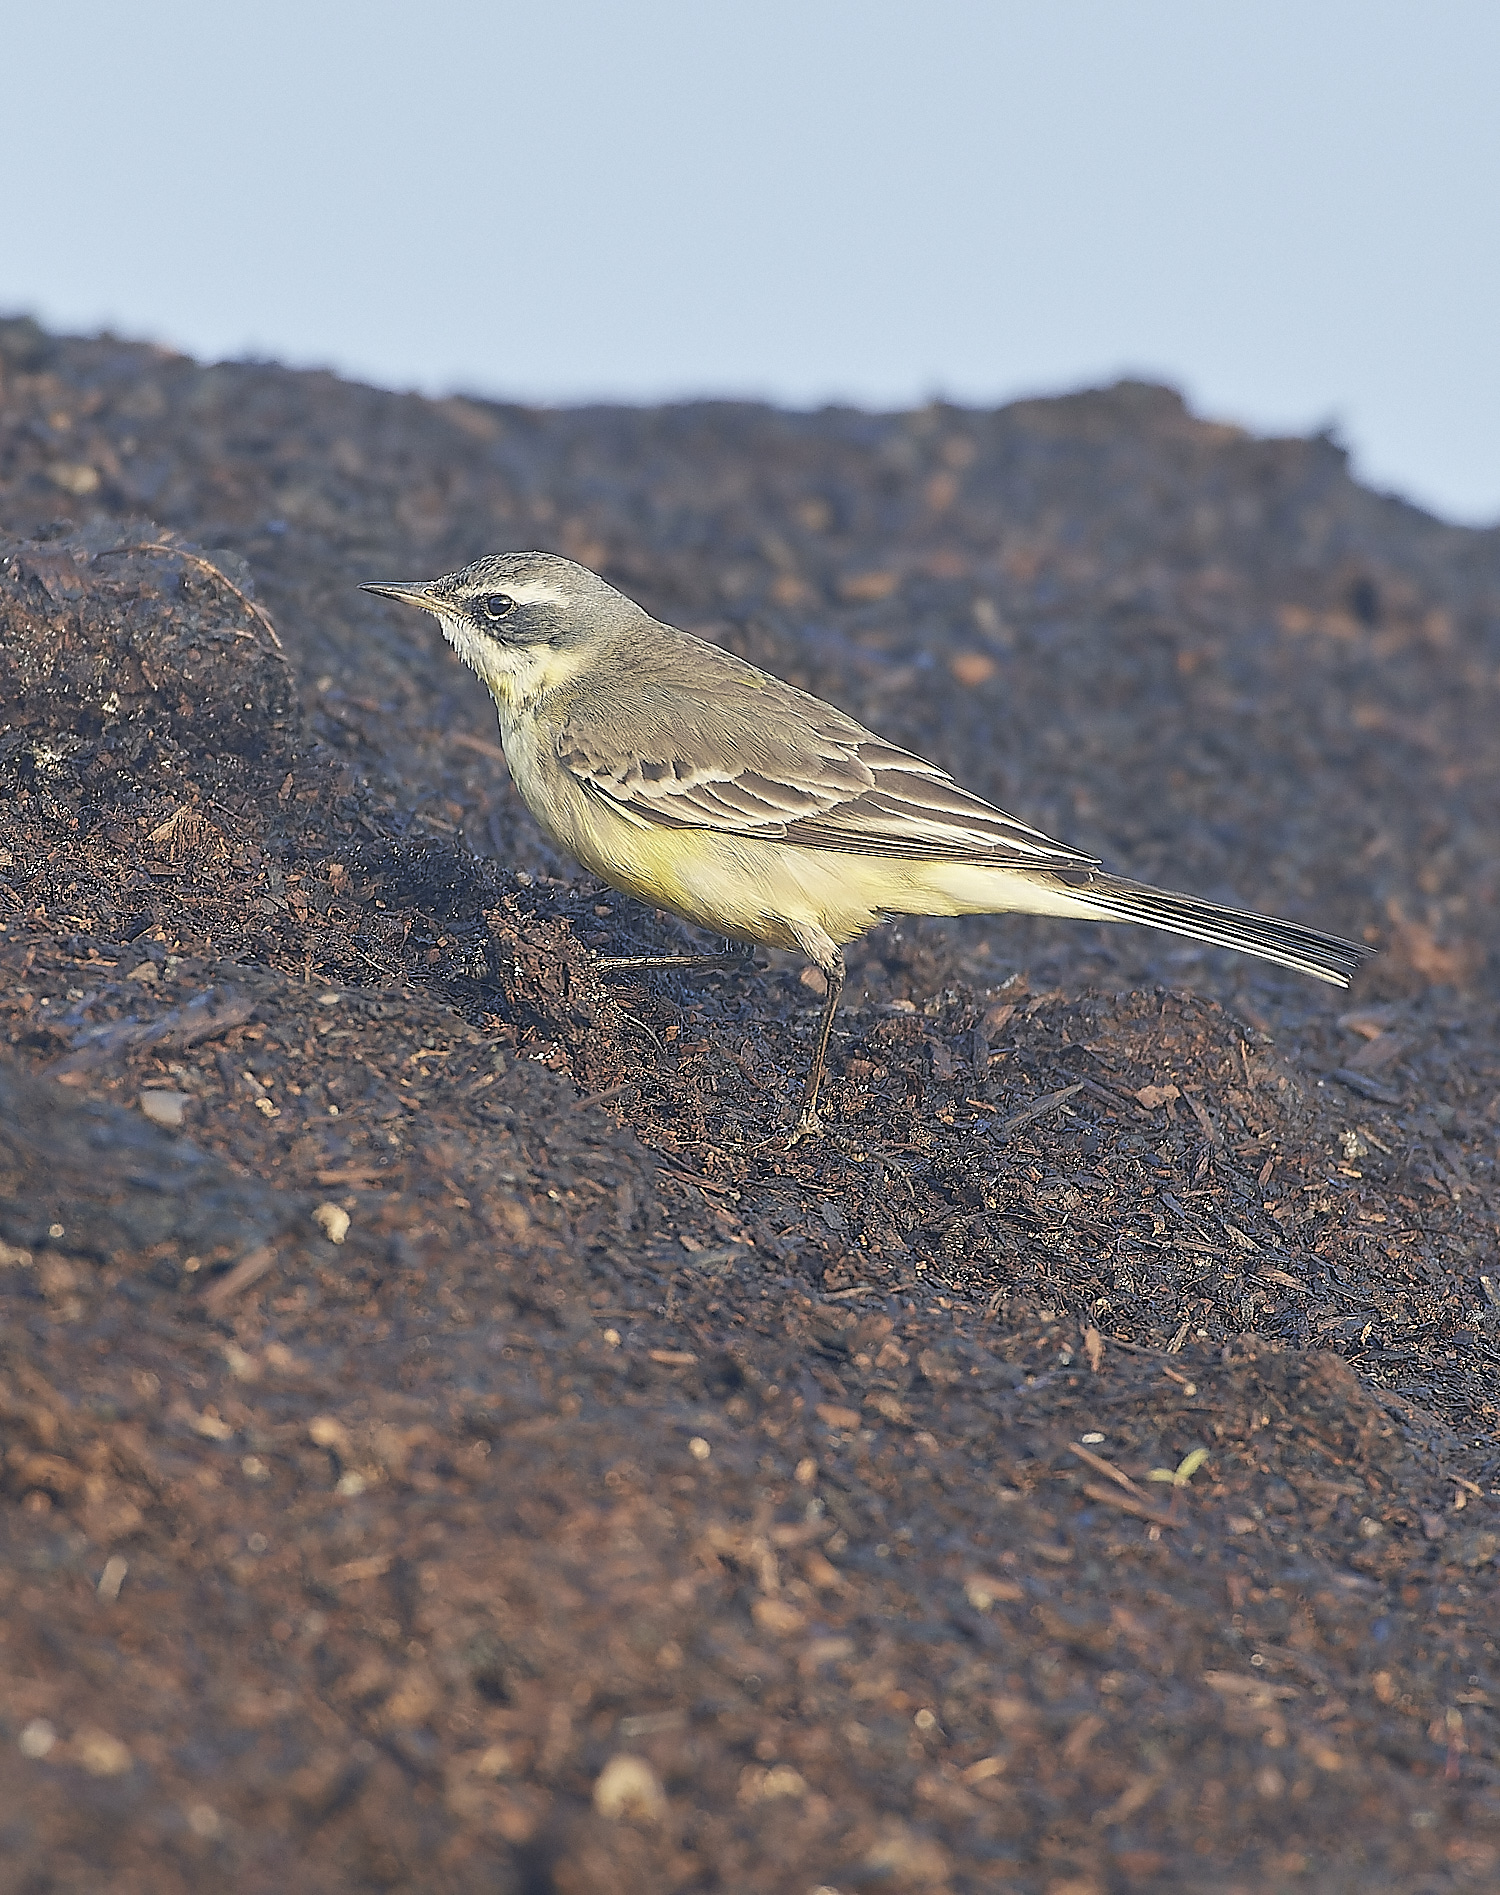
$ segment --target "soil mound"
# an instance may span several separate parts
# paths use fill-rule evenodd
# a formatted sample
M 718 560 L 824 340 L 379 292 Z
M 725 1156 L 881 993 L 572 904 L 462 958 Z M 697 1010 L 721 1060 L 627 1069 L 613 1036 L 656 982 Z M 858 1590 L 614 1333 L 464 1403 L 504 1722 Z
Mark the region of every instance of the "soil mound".
M 793 416 L 736 405 L 558 414 L 397 396 L 264 366 L 223 366 L 0 324 L 0 1011 L 0 1480 L 3 1847 L 18 1889 L 651 1890 L 1481 1889 L 1500 1874 L 1497 1025 L 1500 535 L 1453 530 L 1355 486 L 1329 442 L 1264 442 L 1194 420 L 1169 391 L 1132 386 L 997 412 Z M 602 978 L 598 956 L 683 946 L 679 930 L 555 861 L 508 787 L 487 707 L 435 637 L 353 589 L 529 543 L 587 558 L 653 607 L 828 695 L 1017 812 L 1135 874 L 1366 936 L 1383 949 L 1351 996 L 1140 932 L 996 922 L 891 927 L 855 954 L 819 1144 L 783 1148 L 818 1001 L 795 965 Z

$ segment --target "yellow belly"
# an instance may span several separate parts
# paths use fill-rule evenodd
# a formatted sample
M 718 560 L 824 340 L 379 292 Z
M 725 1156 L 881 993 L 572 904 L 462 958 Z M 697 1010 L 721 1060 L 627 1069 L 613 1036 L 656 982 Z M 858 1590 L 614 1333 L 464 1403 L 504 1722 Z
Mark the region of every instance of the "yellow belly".
M 619 813 L 536 747 L 534 724 L 507 716 L 501 704 L 502 733 L 516 786 L 551 839 L 611 886 L 723 936 L 783 948 L 806 947 L 808 935 L 824 935 L 842 946 L 890 914 L 952 915 L 997 912 L 1080 913 L 1079 897 L 1036 878 L 1006 868 L 837 852 L 698 829 L 668 827 Z
M 642 829 L 614 818 L 576 851 L 584 865 L 616 887 L 719 935 L 789 949 L 799 945 L 798 930 L 820 930 L 841 944 L 868 930 L 886 910 L 881 895 L 892 892 L 878 865 L 865 858 L 842 856 L 700 830 L 658 828 Z

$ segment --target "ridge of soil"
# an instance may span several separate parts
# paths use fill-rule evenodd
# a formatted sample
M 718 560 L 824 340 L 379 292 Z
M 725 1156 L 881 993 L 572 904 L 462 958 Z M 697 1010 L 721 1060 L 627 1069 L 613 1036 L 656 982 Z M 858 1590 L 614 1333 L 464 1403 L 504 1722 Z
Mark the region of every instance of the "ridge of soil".
M 0 323 L 0 1380 L 0 1857 L 16 1890 L 799 1891 L 1447 1890 L 1492 1887 L 1500 1870 L 1497 1142 L 1500 1138 L 1500 533 L 1451 528 L 1356 485 L 1331 442 L 1254 440 L 1140 384 L 988 412 L 790 415 L 743 404 L 560 412 L 401 396 L 266 365 L 220 365 Z M 354 589 L 534 543 L 582 557 L 655 609 L 824 694 L 1021 816 L 1139 876 L 1355 933 L 1382 948 L 1349 996 L 1158 935 L 1021 920 L 898 923 L 854 949 L 820 1142 L 784 1148 L 819 1001 L 795 962 L 601 979 L 597 956 L 684 947 L 683 933 L 556 859 L 509 788 L 486 700 L 435 635 Z

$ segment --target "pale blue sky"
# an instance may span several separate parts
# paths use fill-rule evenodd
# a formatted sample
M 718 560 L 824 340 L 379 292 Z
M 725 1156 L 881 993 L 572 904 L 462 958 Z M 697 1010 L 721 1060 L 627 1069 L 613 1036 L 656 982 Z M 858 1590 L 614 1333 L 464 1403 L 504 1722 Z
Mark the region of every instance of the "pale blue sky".
M 910 405 L 936 393 L 981 404 L 1138 373 L 1178 383 L 1200 411 L 1275 432 L 1336 426 L 1363 476 L 1459 520 L 1500 521 L 1500 6 L 1489 0 L 925 0 L 616 1 L 266 0 L 236 7 L 184 0 L 65 0 L 6 9 L 0 175 L 6 179 L 0 305 L 72 329 L 110 325 L 212 358 L 254 352 L 400 386 L 550 401 L 748 393 L 794 404 Z

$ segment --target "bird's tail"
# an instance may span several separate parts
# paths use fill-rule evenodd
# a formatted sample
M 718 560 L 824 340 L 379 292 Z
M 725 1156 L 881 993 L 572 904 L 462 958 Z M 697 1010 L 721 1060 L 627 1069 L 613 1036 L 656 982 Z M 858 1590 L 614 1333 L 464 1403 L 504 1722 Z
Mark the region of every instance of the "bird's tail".
M 1353 974 L 1374 949 L 1284 920 L 1214 904 L 1119 877 L 1095 873 L 1087 881 L 1070 889 L 1080 906 L 1100 918 L 1146 925 L 1199 941 L 1247 953 L 1340 987 L 1347 987 Z

